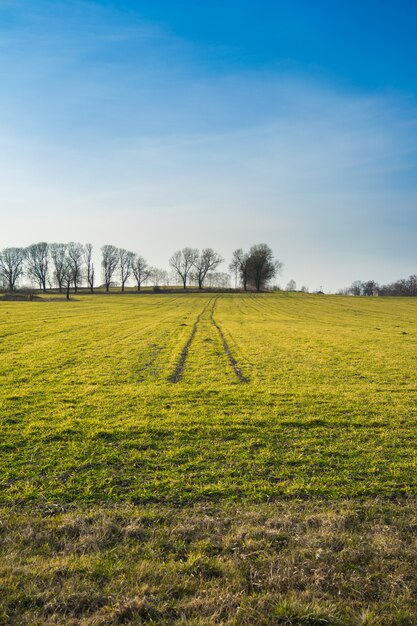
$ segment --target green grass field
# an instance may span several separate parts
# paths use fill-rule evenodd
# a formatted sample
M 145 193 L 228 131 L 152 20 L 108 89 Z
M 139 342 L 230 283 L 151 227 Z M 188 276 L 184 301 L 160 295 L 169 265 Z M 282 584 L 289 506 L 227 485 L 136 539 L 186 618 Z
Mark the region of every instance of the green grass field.
M 2 545 L 0 619 L 6 624 L 210 624 L 416 624 L 416 503 L 417 487 L 415 431 L 417 412 L 417 299 L 327 297 L 298 294 L 176 294 L 78 296 L 74 301 L 0 302 L 1 399 L 0 474 L 2 514 L 0 541 Z

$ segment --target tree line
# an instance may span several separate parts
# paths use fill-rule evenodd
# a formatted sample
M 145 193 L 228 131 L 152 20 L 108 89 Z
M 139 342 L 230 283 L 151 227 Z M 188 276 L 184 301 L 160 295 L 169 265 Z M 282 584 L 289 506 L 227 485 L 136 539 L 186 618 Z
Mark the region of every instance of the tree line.
M 414 274 L 405 279 L 400 279 L 392 283 L 379 285 L 375 280 L 361 281 L 357 280 L 352 283 L 350 287 L 343 289 L 339 292 L 344 295 L 365 296 L 404 296 L 413 297 L 417 296 L 417 275 Z
M 39 289 L 44 292 L 49 288 L 55 287 L 61 292 L 66 291 L 68 297 L 71 288 L 76 292 L 84 285 L 93 293 L 97 282 L 96 271 L 93 260 L 93 247 L 91 243 L 83 244 L 74 242 L 64 243 L 39 242 L 25 248 L 11 247 L 0 250 L 0 280 L 8 290 L 15 291 L 21 280 L 26 279 L 38 285 Z M 216 270 L 224 261 L 221 255 L 211 248 L 206 248 L 201 251 L 195 248 L 186 247 L 175 252 L 169 260 L 172 276 L 165 270 L 150 266 L 142 256 L 126 249 L 107 244 L 101 247 L 101 270 L 104 288 L 108 293 L 112 286 L 120 285 L 122 293 L 129 281 L 134 281 L 138 291 L 151 280 L 156 287 L 162 284 L 168 284 L 169 279 L 180 281 L 184 289 L 191 285 L 196 285 L 200 290 L 208 283 L 212 286 L 221 287 L 230 286 L 230 275 Z M 274 260 L 272 249 L 265 244 L 258 244 L 251 247 L 248 252 L 238 249 L 234 251 L 229 268 L 235 278 L 235 287 L 242 286 L 244 290 L 253 289 L 259 291 L 267 286 L 269 282 L 282 269 L 282 262 Z

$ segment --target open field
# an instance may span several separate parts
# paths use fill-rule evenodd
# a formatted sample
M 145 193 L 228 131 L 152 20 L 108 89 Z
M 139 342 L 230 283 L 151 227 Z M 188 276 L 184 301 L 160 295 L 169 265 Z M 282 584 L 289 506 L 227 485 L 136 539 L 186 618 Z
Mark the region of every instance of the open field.
M 415 428 L 417 413 L 417 299 L 323 297 L 297 294 L 195 294 L 80 296 L 71 302 L 0 302 L 0 374 L 1 380 L 0 495 L 3 508 L 1 580 L 4 624 L 220 623 L 231 624 L 415 624 L 417 580 L 415 559 L 417 518 L 414 512 L 417 494 Z

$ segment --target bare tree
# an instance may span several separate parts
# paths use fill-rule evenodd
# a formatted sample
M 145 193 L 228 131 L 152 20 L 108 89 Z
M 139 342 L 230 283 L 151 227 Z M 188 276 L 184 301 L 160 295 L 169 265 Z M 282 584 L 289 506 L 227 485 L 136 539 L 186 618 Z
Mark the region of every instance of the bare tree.
M 224 259 L 216 252 L 212 248 L 203 249 L 201 253 L 195 261 L 194 266 L 195 264 L 196 276 L 197 280 L 199 289 L 202 289 L 204 281 L 208 272 L 212 272 L 222 263 Z
M 373 295 L 390 296 L 417 296 L 417 275 L 413 274 L 406 279 L 400 279 L 391 284 L 385 285 L 376 285 L 373 291 Z M 361 283 L 365 290 L 366 283 Z M 351 286 L 350 291 L 351 293 L 352 288 Z
M 355 296 L 360 296 L 362 293 L 363 284 L 362 281 L 356 280 L 358 281 L 354 281 L 351 286 L 350 289 L 351 294 Z
M 295 292 L 296 290 L 296 281 L 292 279 L 287 283 L 286 290 L 286 291 L 291 292 Z
M 274 260 L 273 253 L 270 247 L 266 244 L 263 243 L 252 246 L 249 252 L 249 273 L 250 279 L 253 283 L 257 291 L 259 291 L 267 285 L 267 283 L 281 271 L 283 265 L 281 261 Z
M 25 250 L 22 248 L 4 248 L 0 254 L 0 274 L 6 282 L 10 291 L 14 291 L 16 288 L 16 284 L 19 278 L 23 275 L 24 271 Z
M 413 274 L 412 276 L 411 274 L 407 280 L 409 292 L 410 297 L 411 296 L 417 296 L 417 275 Z
M 28 273 L 29 277 L 36 281 L 43 292 L 46 293 L 46 285 L 48 276 L 49 254 L 49 245 L 45 242 L 40 242 L 29 246 L 26 250 L 26 258 Z
M 166 285 L 168 281 L 168 275 L 167 271 L 157 267 L 150 267 L 149 270 L 149 279 L 151 280 L 154 287 L 158 287 L 162 285 Z
M 240 248 L 233 252 L 232 259 L 229 268 L 235 275 L 235 287 L 237 283 L 237 276 L 239 275 L 242 284 L 245 291 L 247 291 L 248 284 L 250 277 L 250 261 L 249 254 L 245 252 Z
M 71 242 L 67 246 L 67 257 L 71 266 L 72 272 L 72 281 L 74 288 L 75 294 L 77 292 L 82 280 L 82 268 L 84 257 L 84 247 L 81 243 Z
M 66 253 L 67 248 L 66 244 L 60 243 L 54 243 L 50 245 L 50 250 L 51 258 L 53 263 L 54 271 L 54 276 L 56 281 L 58 285 L 59 291 L 61 294 L 65 281 L 65 277 Z
M 378 284 L 373 280 L 369 280 L 364 283 L 363 284 L 363 295 L 368 296 L 370 296 L 377 295 L 378 291 Z
M 109 292 L 110 285 L 113 277 L 118 267 L 119 259 L 119 252 L 118 248 L 112 245 L 105 245 L 101 248 L 102 254 L 102 264 L 105 284 L 106 288 L 106 292 Z
M 232 255 L 232 260 L 229 265 L 229 269 L 232 274 L 234 275 L 235 287 L 236 289 L 237 287 L 237 283 L 240 272 L 240 270 L 241 260 L 244 255 L 242 248 L 235 250 Z
M 134 255 L 134 258 L 132 264 L 132 272 L 137 284 L 137 290 L 140 291 L 141 285 L 147 281 L 150 276 L 150 269 L 146 261 L 143 257 L 138 255 Z
M 118 249 L 118 262 L 121 280 L 122 293 L 125 289 L 125 284 L 131 275 L 132 273 L 132 264 L 135 256 L 133 252 L 128 251 L 124 249 Z
M 94 291 L 94 287 L 95 271 L 92 256 L 93 247 L 91 243 L 87 243 L 84 247 L 83 254 L 87 272 L 87 282 L 91 293 L 95 292 Z
M 62 266 L 62 285 L 65 286 L 66 294 L 66 299 L 69 300 L 70 298 L 70 292 L 71 284 L 74 284 L 74 273 L 76 270 L 71 258 L 67 255 L 65 255 Z
M 188 279 L 192 269 L 197 261 L 199 254 L 198 249 L 187 247 L 174 253 L 169 262 L 170 266 L 175 270 L 182 281 L 184 289 L 186 289 Z
M 208 273 L 206 277 L 206 281 L 207 281 L 210 287 L 226 288 L 230 288 L 230 283 L 231 277 L 229 273 L 221 272 L 216 272 L 212 273 Z

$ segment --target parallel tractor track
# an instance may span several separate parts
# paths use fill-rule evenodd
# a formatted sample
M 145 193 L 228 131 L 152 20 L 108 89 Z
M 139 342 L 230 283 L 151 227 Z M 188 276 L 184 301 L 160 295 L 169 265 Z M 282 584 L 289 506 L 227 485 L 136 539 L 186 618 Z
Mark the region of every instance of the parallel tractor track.
M 188 356 L 189 351 L 197 331 L 200 320 L 204 314 L 211 306 L 210 315 L 210 319 L 218 333 L 225 353 L 235 374 L 241 383 L 250 383 L 249 379 L 242 373 L 242 371 L 233 355 L 228 343 L 222 330 L 214 318 L 214 312 L 219 296 L 209 300 L 197 317 L 192 329 L 189 337 L 181 352 L 179 360 L 172 375 L 168 378 L 168 382 L 177 383 L 181 381 Z
M 214 313 L 218 297 L 216 298 L 211 311 L 211 319 L 214 325 L 217 330 L 219 335 L 226 355 L 234 372 L 238 378 L 241 383 L 249 383 L 249 379 L 243 375 L 242 371 L 232 353 L 223 332 L 220 327 L 217 323 L 214 317 Z
M 178 363 L 173 373 L 169 378 L 168 381 L 172 383 L 176 383 L 180 381 L 183 373 L 188 355 L 189 349 L 194 339 L 200 319 L 210 305 L 212 301 L 211 299 L 204 307 L 197 317 L 192 329 L 190 336 L 182 350 Z

